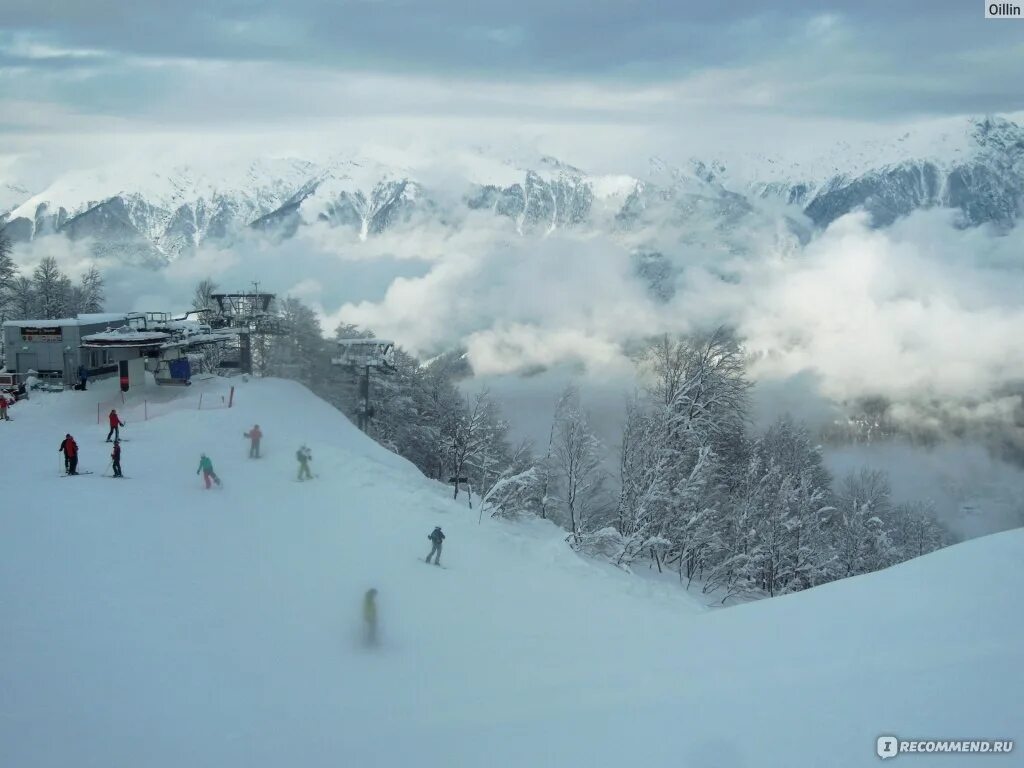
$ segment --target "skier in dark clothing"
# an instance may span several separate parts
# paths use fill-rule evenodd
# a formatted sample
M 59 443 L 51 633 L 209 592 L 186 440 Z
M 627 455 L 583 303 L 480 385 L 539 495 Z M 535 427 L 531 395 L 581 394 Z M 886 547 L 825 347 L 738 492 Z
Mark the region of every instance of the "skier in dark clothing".
M 84 365 L 80 365 L 78 372 L 78 374 L 80 381 L 80 385 L 76 388 L 82 391 L 87 391 L 88 372 Z
M 250 445 L 249 458 L 260 458 L 260 442 L 262 437 L 262 433 L 257 423 L 249 432 L 244 433 L 244 437 L 250 439 Z
M 116 411 L 117 410 L 112 409 L 108 417 L 110 428 L 105 442 L 111 442 L 111 435 L 117 440 L 119 440 L 119 428 L 125 426 L 124 422 L 120 420 Z
M 365 594 L 363 604 L 363 613 L 365 634 L 364 636 L 366 645 L 370 646 L 374 646 L 378 643 L 377 620 L 377 608 L 375 599 L 377 594 L 377 590 L 371 587 Z
M 299 461 L 298 480 L 301 481 L 314 478 L 309 467 L 309 463 L 312 459 L 311 449 L 304 445 L 297 451 L 297 460 Z
M 60 445 L 58 451 L 64 453 L 65 467 L 66 474 L 71 475 L 77 475 L 78 453 L 78 449 L 77 444 L 70 434 L 66 434 L 65 438 Z
M 441 555 L 442 547 L 442 543 L 445 538 L 440 526 L 436 526 L 431 534 L 428 535 L 428 539 L 432 542 L 432 548 L 426 559 L 427 564 L 431 562 L 431 557 L 434 557 L 434 564 L 439 566 L 439 559 Z
M 111 453 L 113 474 L 114 477 L 123 477 L 120 462 L 121 452 L 120 442 L 118 438 L 114 440 L 112 455 Z

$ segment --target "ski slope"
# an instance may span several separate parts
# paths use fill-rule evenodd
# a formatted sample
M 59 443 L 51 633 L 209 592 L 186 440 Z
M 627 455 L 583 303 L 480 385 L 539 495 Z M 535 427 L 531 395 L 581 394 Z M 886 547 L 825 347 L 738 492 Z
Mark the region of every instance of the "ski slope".
M 1024 688 L 1024 530 L 972 541 L 889 570 L 796 595 L 710 612 L 675 586 L 640 579 L 574 555 L 550 524 L 483 522 L 442 487 L 361 435 L 342 415 L 293 382 L 236 379 L 235 408 L 197 411 L 198 392 L 215 404 L 228 384 L 216 380 L 184 390 L 148 392 L 150 422 L 134 419 L 142 405 L 124 408 L 123 480 L 104 478 L 110 449 L 96 415 L 115 394 L 114 382 L 95 382 L 89 391 L 34 396 L 12 408 L 13 423 L 0 423 L 0 482 L 0 766 L 7 768 L 240 768 L 356 766 L 865 766 L 877 764 L 874 739 L 881 734 L 928 738 L 1023 738 L 1019 692 Z M 383 645 L 370 651 L 359 644 L 361 595 L 377 587 Z M 949 766 L 1022 764 L 1020 745 L 1010 757 L 906 756 L 901 761 Z M 62 479 L 58 443 L 69 430 L 81 446 L 80 468 L 97 474 Z M 206 492 L 195 474 L 201 450 L 209 454 L 225 486 Z M 445 528 L 444 570 L 423 564 L 434 524 Z M 304 441 L 313 451 L 316 481 L 297 483 L 294 452 Z M 264 459 L 250 461 L 242 434 L 257 422 L 262 427 Z

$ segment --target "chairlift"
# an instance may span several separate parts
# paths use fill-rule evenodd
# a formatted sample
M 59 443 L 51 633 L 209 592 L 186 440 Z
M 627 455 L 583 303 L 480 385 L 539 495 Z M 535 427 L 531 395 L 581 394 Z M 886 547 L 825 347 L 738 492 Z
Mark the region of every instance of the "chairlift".
M 395 363 L 394 341 L 372 338 L 338 339 L 338 355 L 330 361 L 335 365 L 358 370 L 372 368 L 388 374 L 396 369 Z

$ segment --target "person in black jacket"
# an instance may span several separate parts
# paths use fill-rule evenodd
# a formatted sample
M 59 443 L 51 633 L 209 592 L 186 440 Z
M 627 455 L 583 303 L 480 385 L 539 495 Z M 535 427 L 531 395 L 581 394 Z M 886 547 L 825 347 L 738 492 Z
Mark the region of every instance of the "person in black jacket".
M 121 454 L 120 439 L 115 439 L 114 441 L 112 455 L 111 453 L 113 474 L 114 477 L 123 477 L 122 473 L 120 461 Z
M 439 566 L 439 560 L 442 549 L 442 543 L 445 538 L 440 526 L 436 526 L 428 538 L 432 543 L 432 549 L 426 558 L 425 562 L 430 563 L 432 557 L 434 557 L 434 564 Z

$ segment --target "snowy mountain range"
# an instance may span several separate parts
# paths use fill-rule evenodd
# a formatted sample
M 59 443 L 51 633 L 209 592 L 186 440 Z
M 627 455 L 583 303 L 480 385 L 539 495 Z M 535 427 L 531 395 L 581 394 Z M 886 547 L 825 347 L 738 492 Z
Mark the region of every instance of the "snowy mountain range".
M 202 243 L 224 241 L 248 230 L 283 239 L 316 222 L 347 229 L 363 240 L 393 229 L 431 223 L 458 228 L 469 215 L 488 212 L 509 222 L 518 234 L 543 236 L 562 229 L 582 228 L 623 233 L 642 225 L 702 223 L 724 232 L 765 204 L 784 203 L 793 232 L 826 225 L 852 210 L 866 209 L 876 226 L 884 226 L 917 209 L 936 207 L 956 209 L 962 226 L 1011 226 L 1021 213 L 1024 196 L 1024 126 L 999 116 L 957 121 L 899 137 L 894 141 L 859 146 L 839 145 L 828 156 L 800 163 L 765 157 L 755 163 L 693 160 L 678 167 L 654 157 L 642 173 L 592 174 L 551 157 L 509 160 L 474 152 L 456 153 L 413 168 L 388 165 L 366 158 L 338 158 L 319 163 L 295 158 L 247 160 L 214 169 L 177 166 L 165 171 L 117 168 L 67 174 L 34 194 L 16 184 L 0 180 L 0 222 L 15 243 L 59 233 L 75 240 L 89 239 L 97 251 L 137 265 L 160 266 Z
M 875 226 L 885 226 L 917 209 L 935 207 L 957 209 L 964 227 L 992 223 L 1003 226 L 1011 225 L 1021 213 L 1024 199 L 1024 126 L 1002 118 L 989 117 L 969 121 L 960 127 L 963 131 L 940 134 L 938 142 L 930 148 L 921 147 L 919 139 L 908 134 L 896 141 L 897 148 L 905 144 L 902 156 L 898 153 L 888 161 L 857 172 L 838 173 L 817 182 L 808 180 L 786 183 L 764 182 L 760 188 L 761 195 L 776 195 L 801 206 L 815 224 L 823 226 L 854 209 L 862 208 L 870 212 Z M 879 156 L 884 158 L 887 152 L 880 150 Z

